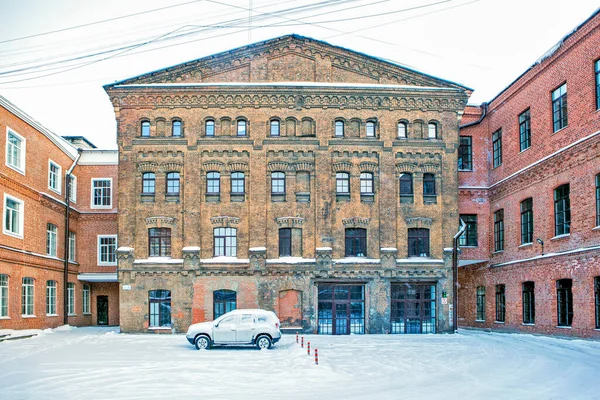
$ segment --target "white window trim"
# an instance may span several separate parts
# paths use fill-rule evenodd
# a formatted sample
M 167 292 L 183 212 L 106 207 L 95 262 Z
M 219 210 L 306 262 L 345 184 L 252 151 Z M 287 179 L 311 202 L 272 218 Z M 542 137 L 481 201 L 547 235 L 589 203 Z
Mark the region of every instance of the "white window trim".
M 54 287 L 53 285 L 52 287 L 54 290 L 54 313 L 46 313 L 46 316 L 56 316 L 58 315 L 56 311 L 57 311 L 57 291 L 58 293 L 56 281 L 54 281 L 55 283 Z M 46 302 L 48 299 L 48 292 L 51 287 L 47 285 L 46 283 Z
M 69 194 L 70 196 L 70 200 L 72 203 L 76 203 L 77 197 L 77 178 L 76 176 L 71 174 L 71 190 Z M 112 188 L 112 184 L 111 182 L 111 186 Z
M 62 167 L 57 163 L 50 159 L 48 161 L 48 188 L 54 192 L 58 194 L 61 194 L 62 186 Z M 52 165 L 56 166 L 58 169 L 57 175 L 56 188 L 51 187 L 50 185 L 51 167 Z
M 91 181 L 91 187 L 90 208 L 95 209 L 111 209 L 113 204 L 112 200 L 114 192 L 113 182 L 112 178 L 92 178 Z M 106 181 L 106 180 L 110 181 L 111 194 L 110 199 L 110 204 L 107 206 L 99 205 L 94 205 L 94 182 L 97 181 Z
M 77 240 L 77 236 L 75 232 L 71 231 L 70 231 L 68 236 L 69 256 L 69 262 L 76 262 L 76 258 Z M 71 233 L 73 236 L 73 249 L 71 249 Z
M 24 215 L 25 211 L 24 206 L 24 201 L 5 193 L 4 196 L 2 220 L 3 233 L 9 236 L 15 237 L 23 240 L 24 234 Z M 11 231 L 6 230 L 5 222 L 7 207 L 7 199 L 9 199 L 18 202 L 21 206 L 21 212 L 19 216 L 19 233 L 15 233 Z
M 7 302 L 9 302 L 10 296 L 10 292 L 9 279 L 10 279 L 8 274 L 0 274 L 0 275 L 4 275 L 6 277 L 6 281 L 7 285 L 6 288 L 7 294 L 6 298 Z M 0 319 L 10 319 L 10 307 L 7 307 L 7 315 L 4 316 L 0 315 Z M 0 295 L 1 297 L 1 292 Z
M 117 235 L 112 234 L 114 235 L 97 235 L 97 262 L 99 266 L 115 266 L 117 265 L 116 258 L 116 254 L 115 257 L 115 262 L 103 262 L 101 261 L 100 240 L 102 238 L 115 238 L 115 251 L 117 247 L 118 249 L 118 240 Z
M 26 285 L 21 282 L 21 302 L 22 302 L 22 293 L 23 287 L 26 286 L 31 287 L 32 291 L 32 314 L 24 314 L 22 313 L 21 316 L 23 318 L 36 318 L 35 311 L 35 280 L 32 279 L 33 284 L 28 284 Z M 22 303 L 21 304 L 21 313 L 22 311 L 23 305 Z M 26 304 L 29 305 L 29 303 Z
M 6 136 L 5 159 L 5 165 L 14 170 L 25 176 L 26 158 L 26 139 L 22 136 L 17 133 L 13 130 L 7 126 L 6 131 Z M 22 142 L 21 151 L 22 169 L 9 164 L 8 159 L 9 133 L 14 135 L 18 137 Z
M 54 238 L 54 247 L 49 249 L 51 251 L 46 253 L 48 256 L 57 257 L 58 251 L 58 226 L 54 224 L 48 222 L 47 227 L 47 232 L 46 239 L 47 241 L 46 246 L 48 249 L 48 242 L 50 231 L 48 225 L 49 224 L 55 227 L 57 229 L 54 233 L 55 237 Z
M 82 288 L 82 314 L 85 315 L 91 315 L 91 286 L 87 284 L 84 284 Z M 85 295 L 85 294 L 87 290 L 87 299 Z
M 73 316 L 77 315 L 75 312 L 75 289 L 76 287 L 74 283 L 70 282 L 68 282 L 67 292 L 68 306 L 68 316 Z M 71 307 L 72 309 L 73 312 L 71 312 Z

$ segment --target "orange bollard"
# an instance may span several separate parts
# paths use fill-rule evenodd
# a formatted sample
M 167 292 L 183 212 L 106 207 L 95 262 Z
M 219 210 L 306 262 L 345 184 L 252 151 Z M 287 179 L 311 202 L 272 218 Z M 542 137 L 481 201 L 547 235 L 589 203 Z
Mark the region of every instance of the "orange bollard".
M 306 343 L 308 344 L 307 349 L 307 354 L 310 355 L 310 342 Z
M 318 349 L 315 348 L 314 355 L 315 353 L 315 364 L 318 365 Z
M 301 340 L 301 348 L 304 348 L 304 338 L 302 335 Z

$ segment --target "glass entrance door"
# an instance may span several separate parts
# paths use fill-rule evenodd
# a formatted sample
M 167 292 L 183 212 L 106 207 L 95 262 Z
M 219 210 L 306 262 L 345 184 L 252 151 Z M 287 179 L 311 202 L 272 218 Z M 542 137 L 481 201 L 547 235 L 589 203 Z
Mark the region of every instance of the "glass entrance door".
M 396 334 L 401 334 L 436 333 L 436 285 L 432 283 L 401 283 L 392 285 L 391 290 L 391 333 Z
M 108 325 L 108 296 L 97 296 L 97 324 L 100 325 Z
M 353 333 L 356 334 L 364 334 L 364 324 L 365 320 L 364 305 L 364 285 L 334 284 L 319 284 L 318 307 L 318 334 L 325 334 L 341 335 Z

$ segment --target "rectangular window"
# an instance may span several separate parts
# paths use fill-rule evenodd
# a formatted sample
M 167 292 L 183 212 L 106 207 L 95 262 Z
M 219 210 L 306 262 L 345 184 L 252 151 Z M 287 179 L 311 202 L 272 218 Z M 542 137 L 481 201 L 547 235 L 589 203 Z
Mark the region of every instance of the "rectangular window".
M 466 246 L 474 247 L 478 246 L 477 220 L 477 215 L 471 215 L 461 214 L 460 217 L 466 225 L 466 229 L 464 233 L 459 237 L 459 246 L 465 247 Z
M 279 257 L 288 257 L 292 255 L 292 228 L 280 228 L 279 231 Z
M 499 129 L 492 134 L 493 152 L 493 167 L 496 168 L 502 164 L 502 131 L 503 130 Z
M 534 226 L 533 219 L 533 201 L 531 197 L 522 201 L 520 205 L 521 219 L 521 244 L 528 244 L 533 242 L 533 230 Z
M 558 326 L 571 326 L 573 317 L 573 306 L 572 283 L 572 279 L 563 279 L 556 282 L 557 288 L 557 318 Z
M 61 191 L 61 167 L 53 161 L 49 160 L 48 184 L 48 188 L 58 193 L 62 192 Z
M 7 128 L 6 155 L 6 165 L 22 174 L 25 174 L 26 139 L 15 132 Z
M 234 194 L 244 194 L 245 192 L 245 176 L 243 172 L 235 172 L 231 173 L 231 193 Z
M 369 172 L 363 172 L 360 176 L 360 193 L 363 195 L 369 195 L 374 193 L 374 188 L 373 190 L 374 182 L 373 173 Z
M 56 306 L 56 298 L 57 290 L 56 281 L 51 280 L 47 281 L 46 290 L 46 315 L 57 315 Z
M 534 290 L 535 286 L 534 282 L 524 282 L 522 286 L 522 296 L 523 318 L 523 324 L 535 324 L 535 301 Z
M 148 232 L 149 242 L 149 257 L 171 257 L 171 228 L 150 228 Z
M 360 228 L 347 228 L 345 231 L 345 257 L 367 257 L 367 238 L 366 229 Z
M 68 180 L 69 184 L 69 198 L 71 202 L 75 203 L 77 198 L 77 177 L 71 174 Z
M 348 173 L 344 172 L 340 172 L 336 173 L 336 193 L 338 194 L 342 194 L 346 195 L 350 193 L 350 176 Z
M 76 234 L 73 232 L 69 232 L 69 255 L 68 259 L 71 263 L 76 261 Z
M 57 226 L 48 222 L 47 226 L 46 249 L 46 254 L 52 256 L 57 256 Z
M 429 229 L 423 228 L 408 228 L 408 257 L 429 257 L 430 253 L 429 244 Z
M 92 201 L 91 208 L 112 208 L 112 181 L 111 177 L 106 179 L 92 179 Z
M 600 174 L 597 174 L 595 178 L 595 184 L 596 207 L 596 226 L 600 226 Z
M 116 257 L 117 241 L 117 235 L 103 235 L 98 237 L 98 265 L 117 265 Z
M 519 115 L 519 121 L 520 143 L 520 151 L 524 151 L 531 146 L 531 140 L 530 117 L 530 110 L 528 109 Z
M 149 293 L 149 321 L 150 327 L 171 327 L 171 292 L 168 290 L 151 290 Z
M 505 295 L 505 285 L 501 284 L 496 286 L 496 322 L 505 322 L 505 310 L 506 306 Z
M 166 174 L 166 195 L 169 196 L 179 196 L 180 192 L 180 174 L 177 172 L 171 172 Z
M 473 167 L 472 162 L 472 137 L 468 136 L 460 136 L 460 142 L 458 150 L 458 169 L 462 171 L 472 171 Z
M 552 99 L 553 121 L 553 127 L 555 132 L 567 126 L 568 122 L 567 113 L 567 85 L 566 83 L 561 86 L 552 92 Z
M 600 276 L 594 278 L 594 282 L 595 304 L 595 327 L 596 329 L 600 329 Z M 0 277 L 0 285 L 1 283 L 1 275 Z
M 494 213 L 494 251 L 500 251 L 504 250 L 504 231 L 503 212 L 503 208 Z
M 484 321 L 485 319 L 485 288 L 484 286 L 481 286 L 477 287 L 477 292 L 476 313 L 476 320 L 480 321 Z
M 85 314 L 90 314 L 91 304 L 90 289 L 90 285 L 86 284 L 83 285 L 82 298 L 82 313 Z
M 596 91 L 596 109 L 600 109 L 600 60 L 595 61 L 595 71 Z
M 0 273 L 0 318 L 4 317 L 8 317 L 8 276 Z
M 285 173 L 283 172 L 272 172 L 271 177 L 271 193 L 274 194 L 285 194 L 286 190 L 285 185 Z
M 555 222 L 555 236 L 570 234 L 570 221 L 571 217 L 570 206 L 570 187 L 568 183 L 559 187 L 554 190 L 554 200 Z
M 23 238 L 24 214 L 24 202 L 5 193 L 4 196 L 4 211 L 3 233 L 12 236 Z
M 236 235 L 237 231 L 236 228 L 214 228 L 214 257 L 223 256 L 236 257 L 237 251 L 237 239 Z
M 33 278 L 26 277 L 22 279 L 22 316 L 34 316 L 34 282 Z
M 71 315 L 75 315 L 75 284 L 70 282 L 69 281 L 67 289 L 68 299 L 68 314 Z

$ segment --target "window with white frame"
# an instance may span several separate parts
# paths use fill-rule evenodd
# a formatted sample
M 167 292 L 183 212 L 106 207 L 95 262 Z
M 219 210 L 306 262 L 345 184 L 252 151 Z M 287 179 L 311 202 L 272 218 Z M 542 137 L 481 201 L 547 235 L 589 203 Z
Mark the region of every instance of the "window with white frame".
M 98 235 L 98 265 L 116 265 L 117 263 L 116 259 L 117 239 L 117 235 Z
M 47 226 L 46 249 L 46 254 L 52 256 L 57 256 L 57 226 L 51 223 L 48 223 Z
M 3 228 L 3 233 L 16 237 L 23 238 L 24 207 L 24 202 L 5 193 L 4 196 Z
M 22 279 L 22 316 L 34 316 L 34 282 L 33 278 L 27 277 Z
M 7 129 L 6 152 L 6 165 L 13 169 L 14 169 L 23 174 L 25 174 L 26 139 L 15 132 L 8 128 Z
M 56 302 L 57 288 L 56 281 L 52 280 L 48 280 L 46 286 L 46 315 L 57 315 Z
M 112 178 L 101 178 L 99 179 L 92 179 L 92 197 L 91 208 L 112 208 Z
M 76 236 L 75 232 L 69 232 L 69 250 L 68 259 L 71 263 L 76 261 Z
M 68 314 L 70 315 L 74 315 L 75 313 L 75 284 L 69 281 L 67 289 L 68 307 Z
M 70 175 L 70 177 L 68 181 L 69 183 L 69 198 L 71 202 L 75 203 L 77 198 L 77 177 L 73 175 Z
M 0 273 L 0 318 L 4 317 L 8 317 L 8 276 Z
M 56 163 L 49 159 L 48 176 L 48 188 L 60 194 L 61 190 L 61 174 L 62 168 Z
M 91 304 L 90 290 L 90 286 L 89 284 L 85 284 L 83 285 L 82 296 L 82 310 L 83 314 L 90 314 Z
M 214 228 L 214 257 L 225 256 L 236 257 L 237 249 L 237 232 L 236 228 Z

